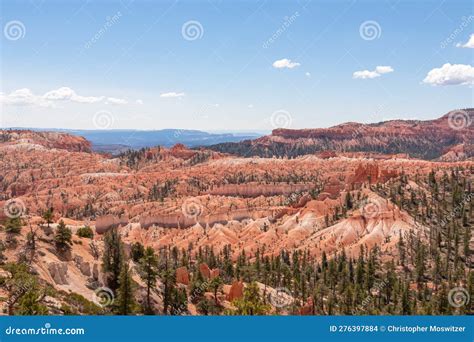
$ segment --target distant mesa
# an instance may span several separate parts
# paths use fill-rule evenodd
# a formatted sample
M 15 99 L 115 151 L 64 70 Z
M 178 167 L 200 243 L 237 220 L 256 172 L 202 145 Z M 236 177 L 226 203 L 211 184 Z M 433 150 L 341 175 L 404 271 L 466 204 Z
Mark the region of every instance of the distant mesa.
M 247 157 L 253 156 L 268 157 L 295 157 L 308 154 L 316 154 L 322 158 L 330 158 L 335 156 L 339 153 L 349 153 L 353 152 L 374 153 L 395 155 L 400 154 L 406 154 L 411 157 L 431 160 L 438 159 L 451 161 L 468 159 L 474 156 L 473 142 L 474 138 L 474 108 L 450 111 L 439 119 L 422 121 L 418 120 L 394 120 L 371 124 L 347 123 L 328 128 L 306 129 L 290 129 L 280 128 L 272 130 L 272 134 L 255 139 L 238 142 L 230 142 L 209 146 L 208 148 L 217 151 Z

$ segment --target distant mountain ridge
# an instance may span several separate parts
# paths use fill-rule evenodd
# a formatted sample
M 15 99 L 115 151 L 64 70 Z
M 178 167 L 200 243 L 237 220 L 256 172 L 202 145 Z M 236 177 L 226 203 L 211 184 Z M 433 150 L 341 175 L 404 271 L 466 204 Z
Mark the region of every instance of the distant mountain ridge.
M 308 129 L 288 129 L 282 128 L 274 129 L 271 135 L 264 136 L 253 140 L 247 140 L 235 143 L 223 143 L 207 147 L 212 150 L 241 156 L 280 157 L 291 157 L 328 151 L 341 152 L 374 152 L 388 154 L 406 153 L 413 157 L 431 160 L 435 159 L 448 160 L 462 160 L 474 157 L 474 130 L 472 124 L 474 120 L 474 109 L 468 108 L 460 110 L 454 110 L 436 120 L 394 120 L 370 124 L 352 123 L 346 123 L 328 128 Z
M 116 154 L 129 149 L 138 149 L 146 147 L 160 146 L 169 147 L 179 144 L 183 144 L 189 147 L 205 146 L 217 144 L 225 142 L 238 142 L 247 139 L 254 139 L 260 137 L 262 134 L 254 133 L 212 133 L 196 130 L 174 129 L 150 130 L 131 130 L 114 129 L 92 130 L 60 129 L 40 129 L 30 128 L 27 130 L 43 132 L 61 132 L 83 137 L 90 142 L 92 150 L 98 152 L 106 152 Z

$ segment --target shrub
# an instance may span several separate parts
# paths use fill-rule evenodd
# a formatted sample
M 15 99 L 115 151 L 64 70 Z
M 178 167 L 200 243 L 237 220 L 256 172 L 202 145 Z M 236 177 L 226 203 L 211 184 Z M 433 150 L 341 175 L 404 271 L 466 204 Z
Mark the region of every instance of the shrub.
M 94 233 L 91 227 L 87 226 L 86 226 L 79 228 L 76 233 L 77 235 L 78 236 L 84 238 L 88 238 L 92 239 L 94 235 Z

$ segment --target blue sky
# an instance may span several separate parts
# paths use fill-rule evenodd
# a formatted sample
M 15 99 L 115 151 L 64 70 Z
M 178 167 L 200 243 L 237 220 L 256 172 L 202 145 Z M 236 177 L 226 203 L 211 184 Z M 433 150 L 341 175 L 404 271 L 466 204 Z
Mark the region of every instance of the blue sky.
M 1 2 L 1 86 L 2 126 L 71 128 L 126 128 L 149 129 L 176 128 L 211 130 L 270 130 L 278 126 L 293 128 L 326 127 L 348 121 L 373 122 L 396 118 L 431 119 L 457 108 L 472 107 L 474 74 L 473 57 L 474 9 L 470 1 L 213 1 L 49 1 L 47 0 Z

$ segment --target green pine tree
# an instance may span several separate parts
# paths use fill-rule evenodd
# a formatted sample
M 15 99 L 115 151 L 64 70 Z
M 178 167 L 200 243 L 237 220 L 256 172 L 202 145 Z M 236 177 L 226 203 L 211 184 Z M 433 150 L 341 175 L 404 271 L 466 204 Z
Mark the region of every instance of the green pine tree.
M 56 248 L 60 251 L 64 251 L 70 249 L 72 244 L 72 233 L 70 229 L 66 227 L 66 226 L 63 220 L 61 220 L 58 225 L 56 231 L 54 239 L 55 240 Z
M 106 283 L 108 287 L 114 291 L 118 289 L 119 283 L 119 278 L 122 267 L 123 259 L 124 259 L 122 242 L 119 234 L 116 228 L 114 228 L 108 231 L 107 231 L 104 237 L 104 251 L 102 261 L 102 268 L 105 274 L 106 278 Z
M 144 282 L 146 286 L 147 291 L 146 296 L 146 301 L 145 314 L 153 314 L 153 311 L 151 303 L 151 291 L 156 288 L 156 282 L 158 275 L 158 259 L 153 248 L 147 247 L 144 252 L 143 257 L 139 261 L 138 270 L 139 275 Z
M 128 262 L 122 262 L 122 266 L 119 278 L 119 286 L 117 290 L 116 310 L 115 310 L 118 315 L 129 315 L 135 312 L 136 304 L 134 296 L 135 285 L 132 279 L 131 271 Z

